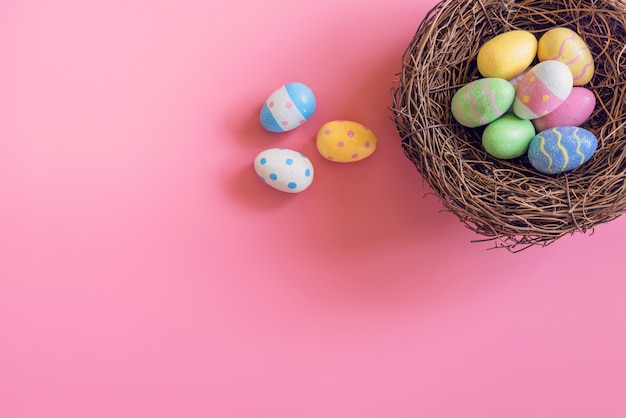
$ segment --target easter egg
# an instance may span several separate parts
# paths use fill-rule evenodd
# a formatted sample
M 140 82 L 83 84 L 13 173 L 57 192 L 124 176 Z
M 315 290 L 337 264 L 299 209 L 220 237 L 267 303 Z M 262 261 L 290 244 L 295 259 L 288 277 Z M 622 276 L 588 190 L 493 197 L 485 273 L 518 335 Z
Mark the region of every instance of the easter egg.
M 594 134 L 583 128 L 572 126 L 563 126 L 549 129 L 542 131 L 531 140 L 528 151 L 528 159 L 532 166 L 538 171 L 545 174 L 556 174 L 565 172 L 577 168 L 590 159 L 596 150 L 598 144 L 597 139 Z
M 482 145 L 487 153 L 497 158 L 504 159 L 512 159 L 523 155 L 527 152 L 530 142 L 536 134 L 535 129 L 531 121 L 527 119 L 522 119 L 512 114 L 506 114 L 487 125 L 482 134 Z
M 316 99 L 311 89 L 307 86 L 299 82 L 293 82 L 284 85 L 272 93 L 266 100 L 260 112 L 260 124 L 267 130 L 273 132 L 282 132 L 289 131 L 296 128 L 308 120 L 316 109 Z
M 515 99 L 513 105 L 513 111 L 519 118 L 534 119 L 543 116 L 553 111 L 565 101 L 571 92 L 573 85 L 573 78 L 569 69 L 566 64 L 553 60 L 550 60 L 541 62 L 530 69 L 524 76 L 516 88 Z
M 525 70 L 532 62 L 536 56 L 538 43 L 536 38 L 531 32 L 520 30 L 512 30 L 498 35 L 492 38 L 483 44 L 479 50 L 477 57 L 477 66 L 480 73 L 483 77 L 493 77 L 506 79 L 510 79 L 516 76 Z
M 509 108 L 513 102 L 515 97 L 515 89 L 509 81 L 498 78 L 483 78 L 471 82 L 460 88 L 454 95 L 451 101 L 451 105 L 452 113 L 456 121 L 467 127 L 476 127 L 485 125 L 493 121 L 504 114 Z
M 254 167 L 255 171 L 261 180 L 270 186 L 283 192 L 292 193 L 297 193 L 301 192 L 310 186 L 313 180 L 314 174 L 313 166 L 310 160 L 302 153 L 292 150 L 284 148 L 273 148 L 262 151 L 258 154 L 254 160 Z
M 589 48 L 583 39 L 574 31 L 568 28 L 562 27 L 558 27 L 549 30 L 541 36 L 538 42 L 537 56 L 539 61 L 556 60 L 565 63 L 570 70 L 573 76 L 573 85 L 577 86 L 581 86 L 589 82 L 592 78 L 595 70 L 593 57 Z
M 558 107 L 553 111 L 546 115 L 533 120 L 532 122 L 538 132 L 551 128 L 561 126 L 581 126 L 590 117 L 594 110 L 596 103 L 596 98 L 592 91 L 583 87 L 574 87 L 566 100 Z
M 354 162 L 362 160 L 368 157 L 375 151 L 377 143 L 377 139 L 374 133 L 364 125 L 358 122 L 342 120 L 336 120 L 325 123 L 319 130 L 316 137 L 316 142 L 317 148 L 321 155 L 328 160 L 338 162 Z

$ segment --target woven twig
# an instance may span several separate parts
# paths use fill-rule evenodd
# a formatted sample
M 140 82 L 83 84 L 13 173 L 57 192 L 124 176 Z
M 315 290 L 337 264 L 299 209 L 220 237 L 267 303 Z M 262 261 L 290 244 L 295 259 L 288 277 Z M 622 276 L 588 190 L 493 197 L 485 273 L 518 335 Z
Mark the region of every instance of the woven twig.
M 568 234 L 592 231 L 595 226 L 615 219 L 626 211 L 626 0 L 589 0 L 585 1 L 547 0 L 443 0 L 426 15 L 404 55 L 402 68 L 397 85 L 393 90 L 393 115 L 405 153 L 449 211 L 455 214 L 468 228 L 485 237 L 476 241 L 493 240 L 494 246 L 516 251 L 535 245 L 547 245 Z M 598 149 L 590 161 L 569 173 L 554 176 L 544 175 L 533 169 L 525 156 L 512 160 L 499 160 L 488 155 L 481 146 L 482 130 L 463 127 L 454 120 L 450 108 L 451 99 L 458 88 L 480 77 L 476 64 L 477 51 L 486 41 L 503 32 L 516 29 L 527 30 L 539 37 L 547 30 L 556 26 L 565 26 L 577 32 L 590 47 L 596 64 L 595 76 L 587 86 L 596 95 L 597 105 L 591 117 L 583 126 L 598 136 Z

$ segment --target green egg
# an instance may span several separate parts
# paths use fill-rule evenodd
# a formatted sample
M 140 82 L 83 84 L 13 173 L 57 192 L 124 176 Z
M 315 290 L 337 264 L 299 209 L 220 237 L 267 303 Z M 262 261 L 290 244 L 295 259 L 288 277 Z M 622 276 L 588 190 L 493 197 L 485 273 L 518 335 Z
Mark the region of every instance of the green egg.
M 508 110 L 515 100 L 515 87 L 508 80 L 497 78 L 483 78 L 471 82 L 460 88 L 453 96 L 451 102 L 451 106 L 452 114 L 455 120 L 464 126 L 473 128 L 476 127 L 484 126 L 501 116 Z
M 513 114 L 505 114 L 488 125 L 484 129 L 482 136 L 482 144 L 486 152 L 492 156 L 501 159 L 510 159 L 519 157 L 523 155 L 527 152 L 529 145 L 536 132 L 534 126 L 530 120 L 520 118 Z

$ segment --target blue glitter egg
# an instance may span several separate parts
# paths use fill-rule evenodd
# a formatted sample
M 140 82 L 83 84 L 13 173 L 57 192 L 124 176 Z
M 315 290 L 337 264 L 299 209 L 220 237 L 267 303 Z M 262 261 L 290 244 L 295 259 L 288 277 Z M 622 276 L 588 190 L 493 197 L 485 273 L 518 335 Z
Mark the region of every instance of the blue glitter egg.
M 573 126 L 562 126 L 544 130 L 539 133 L 532 139 L 528 149 L 528 157 L 531 164 L 537 171 L 546 174 L 557 174 L 572 170 L 580 166 L 590 159 L 597 149 L 598 141 L 594 134 L 584 128 Z

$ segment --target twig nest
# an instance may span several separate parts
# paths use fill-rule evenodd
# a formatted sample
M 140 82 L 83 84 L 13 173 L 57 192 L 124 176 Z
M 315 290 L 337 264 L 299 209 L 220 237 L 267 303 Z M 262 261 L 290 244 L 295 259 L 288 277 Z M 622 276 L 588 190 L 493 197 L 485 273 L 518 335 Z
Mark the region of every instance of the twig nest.
M 427 14 L 405 52 L 397 86 L 393 90 L 392 110 L 404 152 L 449 211 L 457 216 L 463 224 L 483 237 L 476 241 L 493 240 L 496 246 L 515 251 L 535 245 L 547 245 L 571 233 L 592 231 L 597 225 L 611 221 L 626 212 L 626 17 L 626 0 L 598 0 L 592 4 L 563 0 L 481 0 L 474 2 L 463 0 L 442 0 Z M 483 45 L 502 34 L 522 30 L 538 39 L 537 53 L 556 61 L 554 44 L 565 35 L 576 34 L 596 61 L 592 76 L 584 85 L 594 98 L 592 110 L 584 109 L 579 118 L 587 118 L 581 128 L 597 139 L 597 146 L 592 158 L 576 168 L 553 174 L 544 174 L 533 167 L 527 154 L 511 158 L 497 158 L 487 153 L 482 142 L 484 127 L 467 128 L 453 118 L 452 97 L 464 85 L 487 77 L 478 70 L 478 54 Z M 561 48 L 560 53 L 582 53 L 570 42 L 572 50 Z M 574 78 L 585 69 L 570 67 Z M 515 87 L 524 78 L 509 80 Z M 546 33 L 552 34 L 541 40 Z

